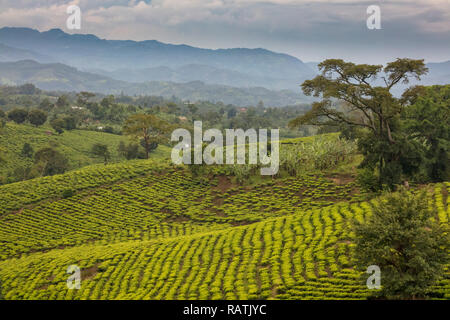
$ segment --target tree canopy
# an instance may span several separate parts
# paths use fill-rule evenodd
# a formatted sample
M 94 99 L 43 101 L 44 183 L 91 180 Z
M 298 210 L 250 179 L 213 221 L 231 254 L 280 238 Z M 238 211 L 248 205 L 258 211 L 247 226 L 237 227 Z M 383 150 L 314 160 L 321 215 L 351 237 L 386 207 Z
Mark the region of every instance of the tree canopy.
M 60 153 L 52 148 L 48 147 L 39 150 L 35 153 L 34 158 L 35 165 L 37 169 L 41 174 L 42 176 L 46 176 L 64 173 L 68 168 L 68 160 Z
M 311 80 L 305 81 L 302 85 L 303 92 L 309 96 L 321 97 L 321 101 L 314 102 L 310 111 L 290 122 L 291 127 L 303 125 L 327 125 L 338 126 L 345 125 L 360 130 L 359 141 L 359 148 L 365 157 L 362 166 L 372 169 L 378 168 L 378 176 L 380 187 L 385 184 L 391 187 L 400 181 L 402 173 L 410 173 L 417 169 L 420 163 L 420 157 L 417 144 L 409 140 L 400 129 L 400 117 L 406 106 L 405 99 L 397 98 L 391 93 L 391 89 L 399 83 L 407 84 L 411 78 L 420 79 L 427 71 L 423 60 L 416 60 L 404 58 L 389 63 L 384 67 L 380 65 L 356 64 L 338 59 L 328 59 L 317 65 L 323 73 Z M 381 78 L 384 86 L 374 86 L 374 81 L 377 77 Z M 338 101 L 342 106 L 343 111 L 337 108 Z
M 42 125 L 46 122 L 47 118 L 47 113 L 38 109 L 32 109 L 28 114 L 28 120 L 29 122 L 37 127 Z
M 400 299 L 423 298 L 427 296 L 430 288 L 443 274 L 443 268 L 449 260 L 448 251 L 450 247 L 450 240 L 448 227 L 436 221 L 436 213 L 429 204 L 426 191 L 416 194 L 403 189 L 398 192 L 389 194 L 374 203 L 372 213 L 365 223 L 355 222 L 355 257 L 358 268 L 364 272 L 368 266 L 375 265 L 379 267 L 381 272 L 381 283 L 382 289 L 374 295 L 384 298 Z
M 124 134 L 143 140 L 143 145 L 146 151 L 146 158 L 149 159 L 149 152 L 151 151 L 151 147 L 153 143 L 159 143 L 167 139 L 167 135 L 170 130 L 170 125 L 165 121 L 161 119 L 154 115 L 137 114 L 131 116 L 127 119 L 123 128 Z
M 105 166 L 110 158 L 110 153 L 107 145 L 99 143 L 95 143 L 97 144 L 94 144 L 91 151 L 95 156 L 102 157 L 104 161 Z
M 28 112 L 26 109 L 22 108 L 16 108 L 8 112 L 8 119 L 20 124 L 26 121 L 27 120 Z

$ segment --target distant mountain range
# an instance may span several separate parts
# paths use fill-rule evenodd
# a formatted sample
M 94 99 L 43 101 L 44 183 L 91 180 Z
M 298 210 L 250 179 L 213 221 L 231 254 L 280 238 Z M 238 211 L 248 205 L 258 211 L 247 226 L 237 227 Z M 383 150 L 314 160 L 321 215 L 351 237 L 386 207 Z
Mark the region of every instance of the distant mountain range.
M 155 40 L 141 41 L 103 40 L 93 35 L 69 34 L 57 29 L 42 32 L 27 28 L 12 28 L 6 27 L 0 29 L 0 62 L 3 61 L 0 68 L 0 84 L 20 84 L 31 82 L 43 89 L 77 91 L 86 90 L 107 93 L 145 94 L 150 95 L 175 96 L 187 100 L 207 100 L 244 105 L 251 105 L 263 101 L 266 105 L 277 106 L 312 101 L 301 93 L 299 86 L 304 80 L 313 78 L 318 72 L 316 62 L 304 63 L 295 57 L 262 49 L 247 49 L 243 48 L 214 50 L 197 48 L 185 45 L 166 44 Z M 450 61 L 442 63 L 429 63 L 430 74 L 423 78 L 422 85 L 450 83 Z M 397 88 L 395 93 L 399 95 L 404 88 Z
M 42 64 L 32 60 L 22 60 L 14 62 L 0 62 L 0 82 L 4 85 L 20 85 L 26 83 L 32 83 L 44 90 L 67 91 L 90 91 L 102 93 L 110 89 L 112 94 L 130 85 L 125 82 L 112 79 L 103 76 L 85 72 L 80 72 L 75 68 L 60 63 Z
M 60 63 L 42 64 L 32 60 L 24 60 L 13 62 L 0 62 L 0 84 L 7 85 L 18 85 L 26 83 L 32 83 L 43 90 L 56 91 L 88 91 L 109 94 L 117 94 L 124 93 L 130 95 L 155 95 L 169 98 L 173 96 L 192 101 L 207 100 L 215 102 L 221 101 L 225 103 L 243 106 L 257 105 L 260 100 L 268 106 L 280 106 L 297 104 L 307 101 L 307 98 L 298 93 L 288 90 L 275 91 L 261 87 L 241 88 L 222 85 L 206 84 L 200 81 L 192 81 L 185 83 L 180 83 L 157 81 L 152 81 L 140 83 L 134 83 L 117 80 L 101 75 L 80 71 L 75 68 Z
M 164 66 L 140 69 L 121 69 L 113 71 L 107 71 L 100 69 L 92 69 L 88 71 L 116 79 L 131 82 L 162 81 L 167 81 L 178 82 L 201 81 L 210 84 L 219 84 L 237 87 L 244 87 L 248 88 L 256 86 L 270 88 L 274 90 L 282 90 L 288 88 L 297 91 L 302 80 L 296 81 L 285 79 L 265 78 L 236 71 L 227 69 L 222 69 L 202 64 L 190 64 L 172 68 Z M 309 77 L 315 76 L 312 73 Z
M 277 53 L 260 48 L 256 49 L 239 48 L 214 50 L 197 48 L 191 46 L 166 44 L 155 40 L 141 41 L 104 40 L 92 35 L 68 34 L 59 29 L 54 29 L 44 32 L 26 28 L 5 28 L 0 29 L 0 42 L 10 47 L 22 49 L 52 58 L 54 62 L 59 62 L 72 66 L 84 71 L 91 71 L 115 77 L 116 79 L 135 82 L 156 80 L 167 81 L 187 81 L 200 80 L 208 83 L 250 87 L 257 86 L 263 86 L 272 89 L 297 89 L 300 83 L 314 75 L 314 71 L 300 60 L 290 55 Z M 50 62 L 40 59 L 32 59 L 41 62 Z M 131 79 L 132 75 L 140 80 Z
M 49 57 L 32 51 L 21 49 L 10 47 L 1 43 L 0 44 L 0 61 L 11 61 L 28 60 L 32 60 L 39 61 L 45 63 L 51 62 L 55 62 L 55 60 Z

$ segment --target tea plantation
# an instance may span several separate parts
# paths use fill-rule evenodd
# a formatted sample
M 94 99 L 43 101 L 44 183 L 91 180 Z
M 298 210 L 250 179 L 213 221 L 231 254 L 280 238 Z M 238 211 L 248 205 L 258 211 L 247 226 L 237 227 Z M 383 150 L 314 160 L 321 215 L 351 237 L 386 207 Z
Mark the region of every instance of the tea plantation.
M 4 299 L 365 299 L 369 293 L 361 274 L 354 269 L 352 259 L 353 243 L 352 220 L 365 220 L 371 212 L 371 202 L 353 181 L 334 181 L 321 174 L 296 177 L 269 178 L 250 184 L 239 185 L 223 174 L 211 175 L 208 180 L 194 178 L 186 168 L 149 160 L 107 165 L 96 165 L 61 175 L 0 186 L 0 291 Z M 428 186 L 430 204 L 435 210 L 440 223 L 448 223 L 450 218 L 450 182 Z M 66 281 L 69 276 L 66 272 L 70 264 L 81 267 L 81 290 L 68 290 Z M 446 268 L 446 277 L 433 288 L 434 298 L 450 299 L 450 269 Z

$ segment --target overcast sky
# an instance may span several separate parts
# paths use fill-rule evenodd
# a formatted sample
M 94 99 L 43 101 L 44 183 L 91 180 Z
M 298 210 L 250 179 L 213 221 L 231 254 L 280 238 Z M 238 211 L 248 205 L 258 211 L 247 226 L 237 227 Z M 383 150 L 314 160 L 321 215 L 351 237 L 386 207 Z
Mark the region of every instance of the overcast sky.
M 382 63 L 400 57 L 425 58 L 428 62 L 450 60 L 450 0 L 382 0 L 378 1 L 334 0 L 313 1 L 301 0 L 82 0 L 75 1 L 53 0 L 0 0 L 0 26 L 30 27 L 43 31 L 53 28 L 59 28 L 70 33 L 75 32 L 66 29 L 67 7 L 71 4 L 78 4 L 82 11 L 82 28 L 75 33 L 90 33 L 106 39 L 157 40 L 168 43 L 183 44 L 207 48 L 260 47 L 293 55 L 304 61 L 318 61 L 328 58 L 341 58 L 355 62 Z M 381 30 L 369 30 L 366 25 L 367 9 L 371 5 L 379 5 L 381 9 Z

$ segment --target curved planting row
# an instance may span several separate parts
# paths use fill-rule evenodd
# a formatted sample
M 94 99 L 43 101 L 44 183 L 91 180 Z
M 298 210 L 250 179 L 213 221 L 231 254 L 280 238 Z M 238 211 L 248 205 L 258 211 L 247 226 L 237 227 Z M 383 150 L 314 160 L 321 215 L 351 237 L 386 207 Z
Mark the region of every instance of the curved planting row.
M 130 161 L 126 163 L 115 164 L 106 166 L 102 165 L 94 165 L 78 170 L 73 171 L 60 175 L 50 176 L 21 182 L 0 186 L 0 216 L 4 215 L 12 211 L 20 209 L 27 205 L 33 204 L 46 199 L 55 197 L 57 198 L 62 196 L 65 190 L 70 190 L 74 191 L 97 187 L 114 183 L 123 180 L 130 179 L 134 177 L 164 170 L 164 166 L 157 162 L 151 161 Z
M 99 184 L 104 185 L 99 188 L 83 190 L 70 197 L 42 202 L 16 212 L 0 216 L 0 260 L 30 252 L 48 250 L 54 248 L 80 245 L 89 242 L 112 243 L 131 240 L 145 240 L 186 235 L 256 222 L 268 218 L 291 214 L 305 209 L 318 208 L 330 205 L 337 201 L 357 199 L 356 188 L 353 183 L 341 186 L 319 177 L 290 178 L 282 180 L 271 180 L 249 187 L 229 185 L 224 189 L 220 182 L 223 177 L 212 179 L 206 183 L 194 179 L 183 171 L 172 168 L 166 168 L 160 173 L 154 170 L 148 174 L 145 162 L 139 169 L 128 174 L 147 173 L 147 175 L 109 185 L 116 170 L 128 170 L 127 166 L 116 166 L 107 169 L 101 177 L 90 175 L 88 170 L 79 176 L 66 175 L 66 180 L 59 182 L 65 185 L 72 183 L 69 179 L 78 177 L 78 181 L 86 188 Z M 58 188 L 56 181 L 52 187 L 55 194 L 62 192 L 63 187 Z
M 369 293 L 358 273 L 352 267 L 353 234 L 351 230 L 351 219 L 363 220 L 370 214 L 371 206 L 369 202 L 353 203 L 342 203 L 318 209 L 302 210 L 293 214 L 268 219 L 253 224 L 193 235 L 145 241 L 130 241 L 107 245 L 93 244 L 60 250 L 56 249 L 46 253 L 37 253 L 0 262 L 0 277 L 2 284 L 2 292 L 6 299 L 257 299 L 277 298 L 282 299 L 363 299 Z M 450 183 L 434 185 L 434 192 L 430 197 L 430 205 L 437 209 L 437 215 L 441 223 L 448 223 L 450 212 L 448 193 Z M 68 290 L 66 284 L 67 277 L 66 268 L 74 263 L 82 269 L 82 282 L 80 290 Z M 450 299 L 450 273 L 435 288 L 435 293 Z

